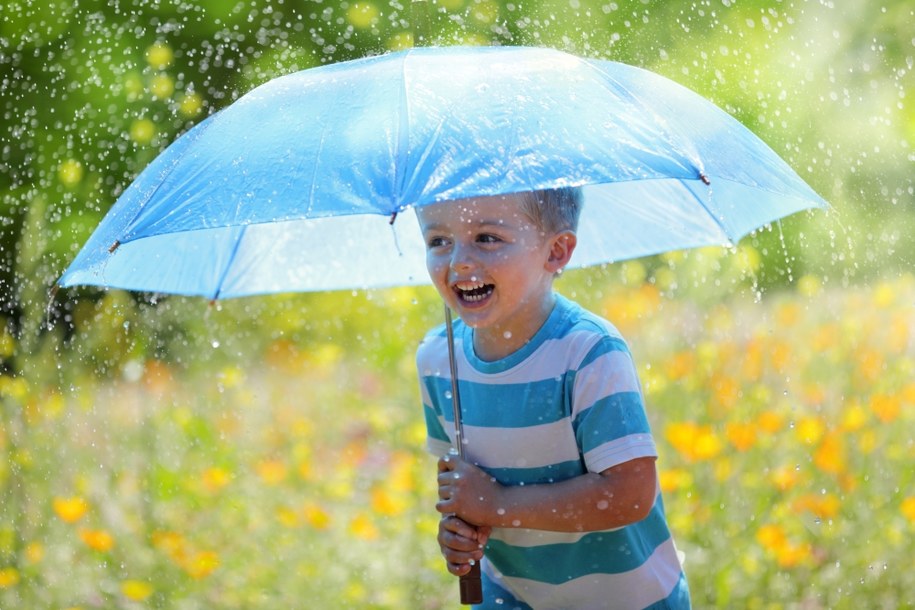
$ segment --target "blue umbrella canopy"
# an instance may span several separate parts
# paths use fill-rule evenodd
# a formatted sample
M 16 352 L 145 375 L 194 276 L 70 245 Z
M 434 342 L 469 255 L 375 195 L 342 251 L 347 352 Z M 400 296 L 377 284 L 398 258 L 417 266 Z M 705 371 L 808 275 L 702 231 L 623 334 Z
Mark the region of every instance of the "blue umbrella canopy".
M 424 245 L 411 210 L 434 202 L 568 186 L 581 186 L 584 204 L 572 266 L 585 266 L 698 246 L 733 244 L 749 232 L 788 214 L 828 205 L 766 144 L 724 111 L 697 94 L 652 72 L 615 62 L 583 58 L 551 49 L 516 47 L 436 47 L 414 49 L 306 70 L 271 80 L 195 126 L 160 154 L 123 193 L 61 278 L 61 287 L 81 284 L 221 298 L 278 292 L 382 287 L 426 282 Z

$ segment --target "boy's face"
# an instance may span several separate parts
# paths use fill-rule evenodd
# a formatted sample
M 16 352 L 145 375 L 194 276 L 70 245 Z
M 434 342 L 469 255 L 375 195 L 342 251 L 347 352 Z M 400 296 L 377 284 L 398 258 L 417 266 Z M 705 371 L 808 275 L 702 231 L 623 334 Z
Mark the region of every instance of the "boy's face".
M 417 211 L 427 250 L 427 266 L 431 279 L 448 306 L 457 313 L 466 324 L 474 328 L 497 331 L 509 339 L 515 331 L 527 335 L 529 325 L 534 325 L 533 332 L 542 324 L 552 307 L 552 276 L 568 261 L 568 257 L 557 259 L 555 249 L 556 240 L 571 240 L 574 249 L 574 234 L 567 232 L 547 237 L 521 209 L 522 195 L 506 195 L 447 202 L 421 207 Z

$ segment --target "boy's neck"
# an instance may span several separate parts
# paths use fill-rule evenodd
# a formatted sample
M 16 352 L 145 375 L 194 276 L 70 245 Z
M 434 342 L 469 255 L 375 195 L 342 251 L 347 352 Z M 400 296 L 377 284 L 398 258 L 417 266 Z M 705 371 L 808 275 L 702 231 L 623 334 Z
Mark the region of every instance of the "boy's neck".
M 548 319 L 556 303 L 556 296 L 551 290 L 532 311 L 521 319 L 513 320 L 511 327 L 501 326 L 473 329 L 473 346 L 474 354 L 483 361 L 491 362 L 502 359 L 514 353 L 528 344 Z

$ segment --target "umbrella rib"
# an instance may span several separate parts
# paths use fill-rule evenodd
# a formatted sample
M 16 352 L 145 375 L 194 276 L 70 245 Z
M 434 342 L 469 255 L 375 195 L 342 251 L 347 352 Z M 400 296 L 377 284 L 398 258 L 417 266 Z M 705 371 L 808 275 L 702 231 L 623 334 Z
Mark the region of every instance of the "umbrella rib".
M 691 188 L 685 184 L 686 180 L 680 180 L 686 189 L 706 212 L 708 217 L 710 217 L 727 239 L 727 244 L 734 248 L 739 238 L 736 241 L 728 229 L 721 220 L 698 194 Z M 705 185 L 709 186 L 706 193 L 710 200 L 713 195 L 713 191 L 710 185 L 710 179 L 701 173 L 699 180 Z
M 216 284 L 212 299 L 215 300 L 219 298 L 226 278 L 237 256 L 242 240 L 244 237 L 248 228 L 248 225 L 242 225 L 240 228 L 240 232 L 227 259 L 226 264 Z
M 188 148 L 202 136 L 218 118 L 222 111 L 220 111 L 206 118 L 203 122 L 199 123 L 182 137 L 187 137 L 193 134 L 194 140 L 186 145 L 177 158 L 173 160 L 170 166 L 164 171 L 155 187 L 149 193 L 137 206 L 134 214 L 130 221 L 123 226 L 125 230 L 132 225 L 140 216 L 146 206 L 155 196 L 163 186 L 168 177 L 173 172 L 180 162 L 188 153 Z M 109 253 L 113 253 L 124 241 L 130 241 L 129 234 L 124 234 L 109 247 Z
M 613 83 L 620 91 L 625 91 L 630 98 L 641 103 L 645 110 L 651 112 L 656 123 L 662 126 L 668 135 L 678 141 L 678 147 L 686 153 L 684 157 L 691 163 L 698 179 L 707 184 L 709 179 L 697 150 L 692 146 L 687 146 L 692 143 L 689 138 L 685 137 L 657 112 L 653 110 L 653 104 L 642 103 L 642 98 L 634 91 L 625 85 L 600 65 L 601 60 L 594 60 L 586 59 L 585 63 L 598 73 L 606 80 Z

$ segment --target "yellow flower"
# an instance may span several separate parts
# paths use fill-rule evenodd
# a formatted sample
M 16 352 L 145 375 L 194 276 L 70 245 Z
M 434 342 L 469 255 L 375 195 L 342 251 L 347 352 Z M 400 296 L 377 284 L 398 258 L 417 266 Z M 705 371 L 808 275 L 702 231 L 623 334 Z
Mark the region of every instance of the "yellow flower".
M 153 77 L 149 86 L 150 93 L 159 100 L 168 98 L 173 94 L 175 87 L 173 78 L 167 74 L 161 73 Z
M 299 527 L 300 524 L 298 514 L 292 509 L 288 507 L 279 507 L 276 511 L 276 517 L 280 524 L 287 528 L 293 529 Z
M 67 523 L 74 523 L 82 518 L 88 510 L 89 506 L 86 500 L 78 496 L 67 498 L 55 497 L 52 502 L 53 510 L 61 520 Z
M 662 492 L 672 492 L 677 490 L 691 487 L 693 482 L 692 475 L 688 470 L 679 468 L 663 469 L 659 473 L 659 481 Z
M 209 491 L 216 492 L 227 486 L 231 482 L 232 476 L 229 472 L 222 468 L 218 467 L 212 467 L 207 469 L 202 473 L 201 478 L 203 486 Z
M 20 581 L 20 574 L 15 568 L 9 567 L 4 568 L 0 568 L 0 589 L 10 588 L 16 586 Z
M 680 422 L 667 425 L 665 436 L 672 446 L 680 452 L 689 461 L 706 460 L 716 457 L 723 448 L 723 444 L 710 425 L 699 425 L 693 422 Z
M 800 294 L 806 297 L 813 297 L 820 293 L 822 286 L 820 280 L 816 276 L 807 274 L 801 277 L 797 283 L 797 289 Z
M 371 493 L 371 507 L 373 511 L 384 516 L 396 516 L 403 513 L 408 508 L 408 504 L 403 498 L 396 494 L 392 493 L 384 487 L 379 486 L 374 488 Z
M 203 98 L 198 94 L 193 92 L 189 92 L 181 97 L 179 104 L 179 112 L 184 116 L 189 118 L 198 115 L 203 106 Z
M 909 496 L 902 501 L 900 509 L 904 517 L 909 520 L 912 524 L 915 524 L 915 496 Z
M 157 42 L 146 49 L 146 57 L 148 65 L 157 70 L 161 70 L 166 68 L 171 65 L 174 57 L 173 51 L 169 45 L 163 42 Z
M 25 548 L 25 554 L 27 561 L 31 564 L 35 564 L 41 561 L 44 557 L 44 548 L 42 544 L 38 542 L 31 542 Z
M 358 29 L 366 29 L 377 23 L 380 15 L 380 11 L 374 4 L 364 1 L 358 1 L 350 5 L 346 13 L 346 20 Z
M 825 425 L 820 419 L 812 416 L 808 416 L 801 419 L 797 424 L 796 429 L 796 433 L 798 440 L 805 444 L 816 444 L 822 437 L 825 431 Z
M 113 548 L 115 543 L 112 535 L 105 530 L 95 530 L 87 528 L 80 528 L 79 535 L 83 542 L 89 547 L 99 552 L 108 552 Z
M 320 530 L 326 529 L 330 526 L 331 518 L 328 512 L 318 505 L 314 503 L 307 503 L 302 510 L 305 520 L 314 528 Z
M 77 159 L 67 159 L 58 167 L 58 180 L 67 187 L 73 187 L 80 183 L 83 177 L 84 172 L 82 164 Z
M 867 413 L 858 401 L 851 401 L 843 412 L 841 423 L 841 429 L 847 432 L 854 432 L 863 428 L 867 421 Z
M 218 554 L 212 551 L 199 551 L 183 562 L 181 567 L 194 579 L 200 580 L 210 575 L 213 571 L 219 567 L 220 561 Z
M 351 534 L 360 539 L 369 541 L 378 539 L 380 534 L 377 528 L 370 518 L 366 514 L 362 513 L 352 519 L 349 525 L 349 530 Z
M 156 127 L 154 122 L 146 118 L 142 118 L 133 121 L 130 127 L 129 133 L 132 140 L 138 144 L 143 145 L 149 144 L 156 135 Z
M 133 601 L 141 602 L 146 600 L 154 591 L 152 585 L 146 582 L 137 580 L 126 580 L 121 583 L 121 591 L 124 596 Z

